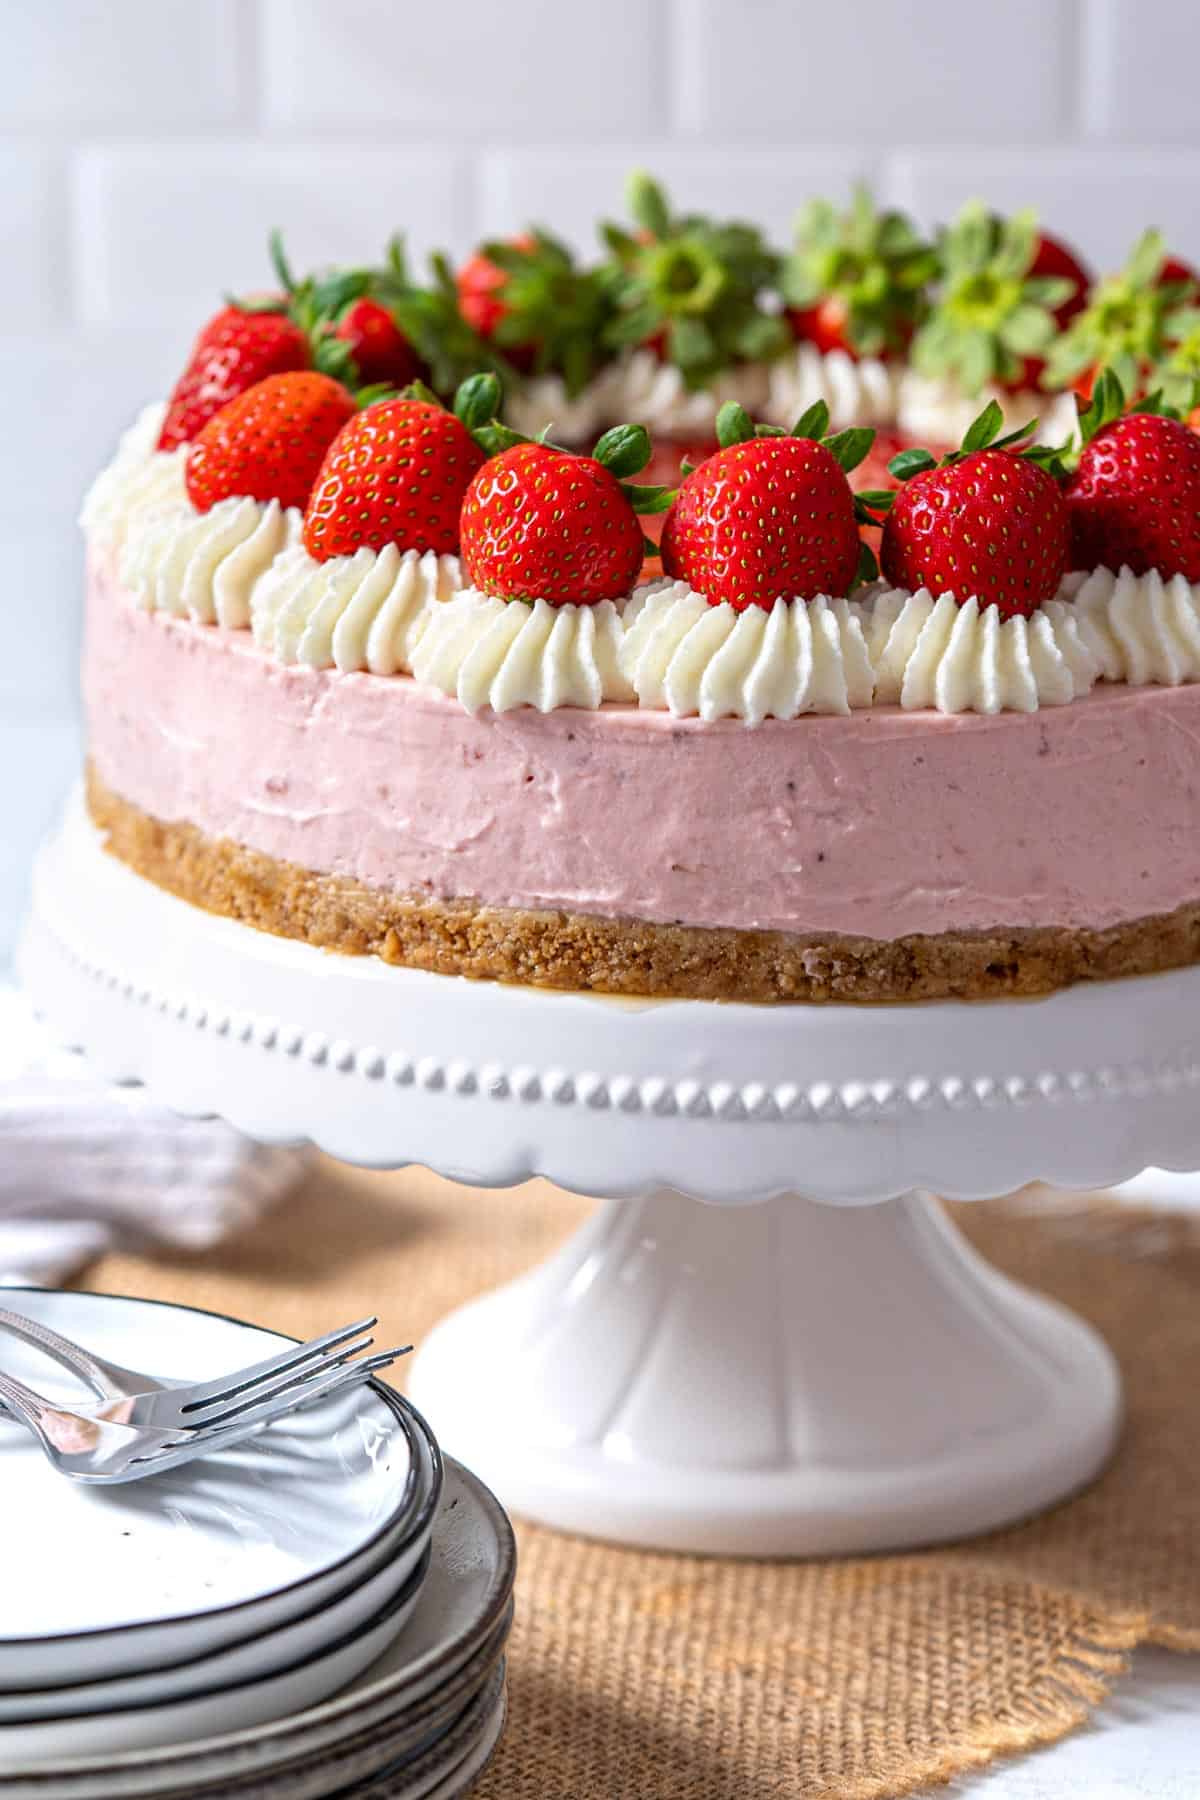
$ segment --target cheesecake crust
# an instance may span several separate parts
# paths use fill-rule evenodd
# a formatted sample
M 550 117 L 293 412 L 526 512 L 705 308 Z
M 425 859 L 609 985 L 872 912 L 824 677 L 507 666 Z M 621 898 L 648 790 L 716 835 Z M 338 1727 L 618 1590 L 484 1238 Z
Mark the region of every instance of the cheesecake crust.
M 392 965 L 521 985 L 634 997 L 668 997 L 764 1003 L 869 1003 L 1040 996 L 1080 982 L 1159 972 L 1200 961 L 1200 902 L 1100 930 L 1054 926 L 907 936 L 892 940 L 707 927 L 488 905 L 482 901 L 388 892 L 341 875 L 319 873 L 201 831 L 188 821 L 160 821 L 110 789 L 90 764 L 87 773 L 87 806 L 111 853 L 147 879 L 189 903 L 264 931 L 345 955 L 375 955 Z

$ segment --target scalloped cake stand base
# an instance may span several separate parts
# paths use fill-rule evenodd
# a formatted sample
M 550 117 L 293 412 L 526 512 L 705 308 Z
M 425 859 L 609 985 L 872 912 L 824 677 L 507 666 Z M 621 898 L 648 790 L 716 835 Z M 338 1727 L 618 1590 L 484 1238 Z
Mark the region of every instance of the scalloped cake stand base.
M 642 1546 L 724 1554 L 811 1555 L 919 1545 L 976 1533 L 1036 1511 L 1090 1480 L 1112 1452 L 1120 1413 L 1120 1380 L 1108 1349 L 1081 1321 L 988 1268 L 928 1196 L 915 1194 L 868 1208 L 836 1208 L 789 1195 L 742 1211 L 705 1206 L 666 1188 L 637 1202 L 607 1202 L 548 1264 L 453 1315 L 426 1340 L 412 1375 L 413 1398 L 516 1511 L 567 1530 Z
M 1008 1193 L 1035 1178 L 1075 1188 L 1121 1181 L 1147 1166 L 1200 1167 L 1200 970 L 1077 989 L 1036 1002 L 875 1007 L 770 1008 L 693 1002 L 626 1002 L 477 983 L 325 954 L 203 913 L 165 894 L 106 856 L 77 799 L 39 860 L 19 966 L 35 1003 L 57 1032 L 115 1079 L 146 1081 L 181 1112 L 217 1113 L 264 1141 L 313 1141 L 337 1156 L 376 1167 L 421 1162 L 453 1178 L 503 1188 L 539 1173 L 575 1191 L 613 1197 L 546 1266 L 445 1320 L 417 1355 L 411 1386 L 450 1450 L 478 1469 L 517 1511 L 572 1530 L 670 1549 L 765 1555 L 859 1551 L 927 1542 L 989 1528 L 1047 1505 L 1091 1478 L 1112 1449 L 1120 1413 L 1119 1383 L 1109 1352 L 1083 1323 L 997 1275 L 971 1252 L 925 1191 L 966 1199 Z

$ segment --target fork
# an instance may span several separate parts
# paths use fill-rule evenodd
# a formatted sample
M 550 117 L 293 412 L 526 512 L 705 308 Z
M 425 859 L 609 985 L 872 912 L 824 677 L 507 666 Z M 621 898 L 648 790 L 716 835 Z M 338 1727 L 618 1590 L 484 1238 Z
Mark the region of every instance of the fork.
M 87 1483 L 115 1484 L 146 1478 L 227 1447 L 253 1435 L 270 1422 L 311 1403 L 358 1386 L 395 1359 L 395 1352 L 385 1350 L 348 1366 L 338 1363 L 305 1380 L 293 1381 L 264 1399 L 251 1398 L 223 1415 L 230 1423 L 172 1430 L 124 1423 L 106 1417 L 104 1407 L 76 1409 L 46 1398 L 12 1376 L 0 1372 L 0 1393 L 13 1415 L 29 1427 L 54 1469 L 67 1477 Z
M 285 1350 L 225 1376 L 207 1382 L 185 1382 L 156 1376 L 109 1362 L 69 1340 L 41 1322 L 0 1307 L 0 1328 L 37 1348 L 83 1381 L 93 1391 L 101 1405 L 72 1403 L 70 1410 L 80 1416 L 174 1432 L 219 1424 L 253 1400 L 264 1401 L 325 1370 L 345 1367 L 351 1358 L 369 1347 L 373 1339 L 361 1336 L 378 1322 L 373 1316 Z M 388 1361 L 404 1353 L 410 1346 L 387 1353 Z

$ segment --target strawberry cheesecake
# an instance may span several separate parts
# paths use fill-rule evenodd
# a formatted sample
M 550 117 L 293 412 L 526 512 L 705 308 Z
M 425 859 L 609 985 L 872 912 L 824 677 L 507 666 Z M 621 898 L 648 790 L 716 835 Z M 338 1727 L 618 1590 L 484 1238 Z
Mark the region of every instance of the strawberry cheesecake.
M 623 995 L 787 1003 L 1007 997 L 1186 965 L 1200 956 L 1200 443 L 1159 391 L 1130 403 L 1116 372 L 1092 376 L 1072 435 L 1035 443 L 1026 418 L 990 398 L 954 447 L 890 446 L 881 485 L 852 488 L 880 460 L 872 419 L 844 424 L 820 392 L 787 424 L 731 394 L 709 415 L 716 449 L 673 484 L 659 484 L 646 426 L 609 420 L 586 453 L 531 438 L 502 396 L 496 368 L 470 374 L 451 396 L 396 256 L 379 273 L 296 281 L 280 254 L 278 294 L 220 314 L 202 333 L 171 400 L 142 414 L 86 501 L 88 808 L 112 855 L 191 904 L 324 949 L 459 976 Z M 425 326 L 452 302 L 468 339 L 479 340 L 529 255 L 576 279 L 562 247 L 535 238 L 426 293 Z M 866 277 L 858 311 L 880 354 L 919 341 L 923 245 L 875 222 L 898 297 L 881 315 Z M 614 240 L 625 316 L 669 334 L 680 321 L 652 308 L 643 251 L 688 235 L 656 196 L 636 232 Z M 822 278 L 806 262 L 787 277 L 790 306 L 820 311 Z M 1066 304 L 1050 251 L 1044 251 L 1041 296 L 1045 311 Z M 1008 345 L 1013 359 L 1051 348 L 1031 325 Z M 510 336 L 535 381 L 541 346 Z M 642 531 L 662 522 L 661 577 Z M 1086 308 L 1054 326 L 1084 342 Z M 415 358 L 439 386 L 407 385 Z M 1004 228 L 983 214 L 983 251 Z

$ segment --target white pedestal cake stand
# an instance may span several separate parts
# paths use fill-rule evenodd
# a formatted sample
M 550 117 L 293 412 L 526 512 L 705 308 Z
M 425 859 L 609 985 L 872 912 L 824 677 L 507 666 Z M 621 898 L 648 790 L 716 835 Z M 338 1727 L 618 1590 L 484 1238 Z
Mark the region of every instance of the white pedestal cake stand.
M 479 1471 L 514 1509 L 560 1527 L 637 1544 L 684 1550 L 791 1555 L 914 1545 L 983 1530 L 1041 1508 L 1091 1479 L 1111 1452 L 1120 1419 L 1119 1378 L 1107 1349 L 1081 1321 L 988 1268 L 964 1242 L 925 1190 L 965 1199 L 1008 1193 L 1035 1177 L 1072 1188 L 1116 1182 L 1148 1166 L 1200 1165 L 1200 970 L 1080 988 L 1036 1002 L 875 1007 L 760 1007 L 692 1002 L 628 1002 L 475 983 L 324 954 L 202 913 L 166 895 L 105 855 L 76 801 L 61 832 L 41 853 L 20 967 L 39 1011 L 110 1076 L 147 1082 L 181 1112 L 214 1112 L 265 1141 L 312 1140 L 337 1156 L 373 1166 L 423 1163 L 455 1179 L 502 1188 L 539 1173 L 574 1191 L 609 1196 L 590 1223 L 543 1267 L 446 1319 L 419 1351 L 411 1386 L 450 1450 Z

